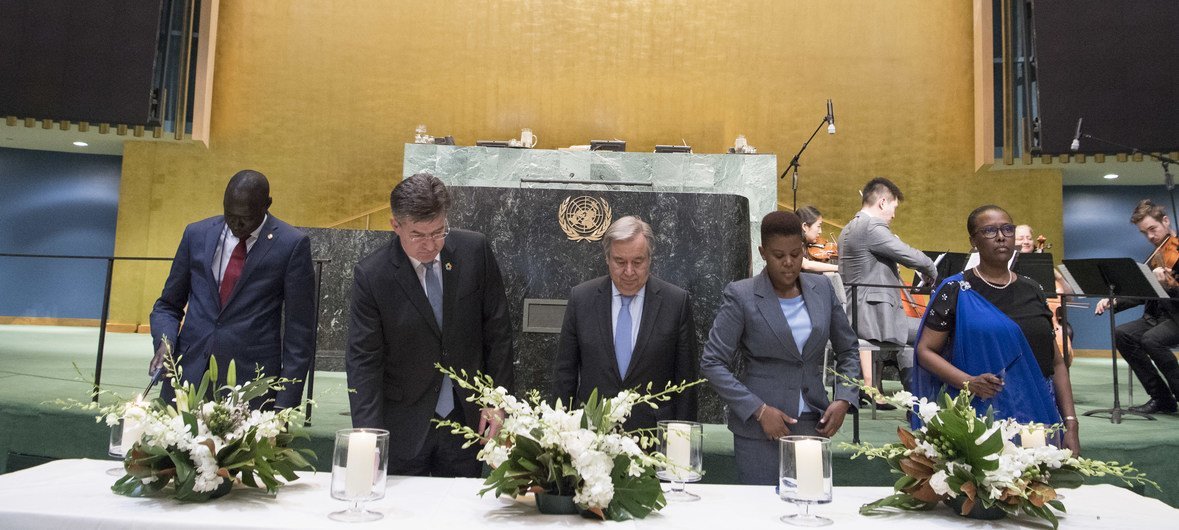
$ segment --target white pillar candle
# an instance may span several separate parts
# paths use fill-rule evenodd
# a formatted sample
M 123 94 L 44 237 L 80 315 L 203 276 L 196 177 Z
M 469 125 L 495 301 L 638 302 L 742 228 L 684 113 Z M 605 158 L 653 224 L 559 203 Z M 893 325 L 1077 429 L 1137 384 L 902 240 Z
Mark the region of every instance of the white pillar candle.
M 692 425 L 685 423 L 667 423 L 667 456 L 670 462 L 676 466 L 671 472 L 678 477 L 688 473 L 688 468 L 691 468 L 691 437 Z
M 366 498 L 371 494 L 374 475 L 374 464 L 376 456 L 376 450 L 377 434 L 369 432 L 355 432 L 349 434 L 348 451 L 345 474 L 345 496 L 354 499 Z
M 1025 427 L 1021 432 L 1021 446 L 1025 448 L 1037 448 L 1046 446 L 1046 435 L 1045 431 L 1042 427 L 1037 425 L 1038 426 Z
M 800 498 L 807 499 L 818 499 L 822 497 L 824 490 L 824 480 L 822 446 L 822 441 L 805 439 L 795 442 L 795 460 L 797 487 L 797 493 Z
M 138 417 L 129 414 L 124 416 L 123 421 L 122 446 L 124 454 L 130 451 L 134 444 L 141 440 L 144 430 L 144 425 L 139 421 Z

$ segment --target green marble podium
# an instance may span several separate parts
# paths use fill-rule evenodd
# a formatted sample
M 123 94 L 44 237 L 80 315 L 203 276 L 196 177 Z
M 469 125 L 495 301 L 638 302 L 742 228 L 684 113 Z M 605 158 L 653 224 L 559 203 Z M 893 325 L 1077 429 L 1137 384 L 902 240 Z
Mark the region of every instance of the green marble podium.
M 751 249 L 756 249 L 760 239 L 760 220 L 766 214 L 777 209 L 777 165 L 775 155 L 695 154 L 549 150 L 450 146 L 427 144 L 406 144 L 403 170 L 404 176 L 425 172 L 433 174 L 449 185 L 493 187 L 570 189 L 575 190 L 701 193 L 739 195 L 748 199 Z M 755 251 L 751 256 L 753 271 L 759 271 L 764 263 Z

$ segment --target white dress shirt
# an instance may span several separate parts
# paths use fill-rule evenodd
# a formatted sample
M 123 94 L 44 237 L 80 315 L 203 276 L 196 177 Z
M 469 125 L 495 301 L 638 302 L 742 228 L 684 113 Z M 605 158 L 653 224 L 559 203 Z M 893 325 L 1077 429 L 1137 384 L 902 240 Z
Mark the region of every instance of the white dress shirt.
M 419 261 L 412 257 L 407 255 L 414 268 L 416 276 L 423 288 L 423 292 L 429 295 L 426 285 L 424 276 L 425 272 L 424 262 Z M 438 276 L 439 285 L 442 285 L 442 272 L 440 269 L 441 264 L 437 255 L 432 262 L 434 273 Z
M 227 224 L 224 226 L 222 235 L 213 255 L 212 270 L 219 288 L 232 255 L 232 251 L 236 248 L 240 240 L 232 233 Z M 247 255 L 257 241 L 260 233 L 268 218 L 268 213 L 259 225 L 248 237 L 246 243 Z M 224 249 L 230 249 L 226 253 Z

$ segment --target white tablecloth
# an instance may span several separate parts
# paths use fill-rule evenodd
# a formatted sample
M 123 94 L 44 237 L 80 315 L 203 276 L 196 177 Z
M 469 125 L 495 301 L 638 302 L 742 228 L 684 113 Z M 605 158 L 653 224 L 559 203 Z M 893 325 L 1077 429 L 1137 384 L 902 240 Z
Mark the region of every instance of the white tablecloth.
M 354 524 L 338 523 L 327 518 L 327 513 L 347 507 L 329 496 L 329 473 L 308 473 L 282 489 L 275 498 L 247 487 L 237 487 L 226 497 L 203 504 L 183 504 L 168 498 L 130 498 L 114 494 L 108 489 L 116 478 L 105 474 L 116 462 L 89 460 L 62 460 L 0 476 L 0 528 L 148 528 L 315 528 L 334 527 L 433 528 L 437 530 L 460 528 L 562 527 L 602 525 L 649 528 L 702 529 L 790 528 L 777 520 L 780 515 L 797 512 L 794 506 L 778 499 L 771 487 L 692 484 L 687 489 L 703 497 L 698 502 L 674 503 L 645 520 L 620 523 L 604 523 L 574 516 L 551 516 L 538 514 L 532 502 L 478 496 L 481 480 L 407 477 L 390 477 L 385 498 L 369 505 L 385 517 L 373 523 Z M 1069 513 L 1062 515 L 1061 528 L 1174 528 L 1179 526 L 1179 510 L 1121 488 L 1104 484 L 1063 491 Z M 893 528 L 912 530 L 964 525 L 973 528 L 1018 528 L 1031 522 L 1024 517 L 988 522 L 962 519 L 942 505 L 932 512 L 900 513 L 871 517 L 857 514 L 860 505 L 889 494 L 888 487 L 837 487 L 831 504 L 819 506 L 815 511 L 836 521 L 832 528 Z

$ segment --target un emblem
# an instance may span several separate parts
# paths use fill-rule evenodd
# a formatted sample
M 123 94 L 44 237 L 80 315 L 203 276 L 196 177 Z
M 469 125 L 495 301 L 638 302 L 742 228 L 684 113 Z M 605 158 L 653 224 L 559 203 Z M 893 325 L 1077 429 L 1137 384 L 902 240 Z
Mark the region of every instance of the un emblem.
M 612 212 L 607 200 L 588 196 L 570 197 L 565 199 L 560 206 L 558 213 L 558 223 L 570 241 L 597 241 L 601 239 L 611 222 L 612 218 Z

